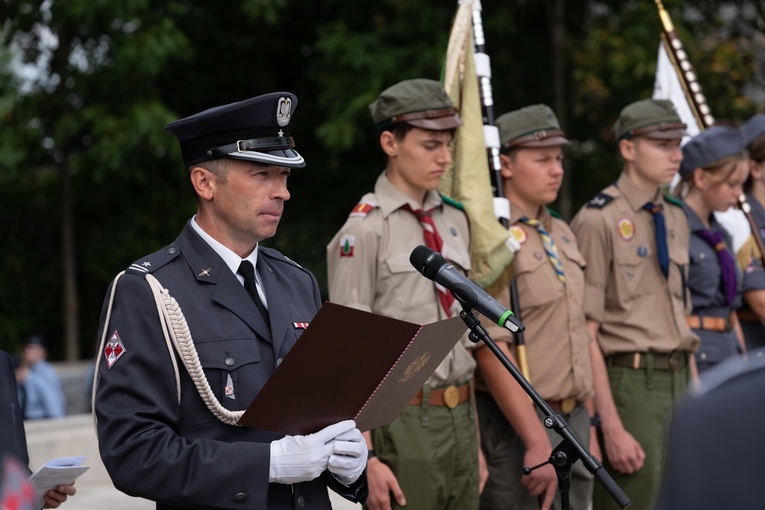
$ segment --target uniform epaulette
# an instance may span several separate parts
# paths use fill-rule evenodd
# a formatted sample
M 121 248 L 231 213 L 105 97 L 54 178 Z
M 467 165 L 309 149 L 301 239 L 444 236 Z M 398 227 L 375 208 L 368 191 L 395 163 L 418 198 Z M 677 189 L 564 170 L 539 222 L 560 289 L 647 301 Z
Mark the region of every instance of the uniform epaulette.
M 562 216 L 556 211 L 548 207 L 548 211 L 551 216 L 558 219 L 562 219 Z
M 464 205 L 460 202 L 442 193 L 440 193 L 440 195 L 444 203 L 463 211 L 465 211 L 465 209 Z
M 601 209 L 615 198 L 611 195 L 605 193 L 601 192 L 594 197 L 586 203 L 588 208 L 596 208 Z
M 296 267 L 304 271 L 306 271 L 302 266 L 277 250 L 272 248 L 268 248 L 262 246 L 258 248 L 260 253 L 272 260 L 279 262 L 283 262 Z
M 681 201 L 677 198 L 669 194 L 664 194 L 664 198 L 666 202 L 676 206 L 682 208 L 683 205 Z
M 174 243 L 162 249 L 132 263 L 126 272 L 142 276 L 146 274 L 152 273 L 161 267 L 168 263 L 179 255 L 179 251 L 175 243 Z
M 375 196 L 371 192 L 363 197 L 359 203 L 354 207 L 349 215 L 349 218 L 363 218 L 367 216 L 371 211 L 378 207 L 377 201 Z

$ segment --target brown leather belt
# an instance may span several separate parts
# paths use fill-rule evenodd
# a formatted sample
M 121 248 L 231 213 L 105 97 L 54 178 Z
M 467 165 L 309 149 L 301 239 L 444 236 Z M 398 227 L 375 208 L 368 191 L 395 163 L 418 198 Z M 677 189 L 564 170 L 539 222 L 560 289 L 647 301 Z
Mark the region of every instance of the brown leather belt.
M 670 353 L 645 353 L 637 352 L 616 354 L 607 358 L 607 361 L 616 366 L 630 367 L 636 370 L 646 368 L 648 354 L 651 355 L 653 368 L 660 370 L 666 370 L 672 372 L 679 371 L 688 366 L 688 361 L 689 353 L 685 351 L 674 351 Z
M 460 386 L 450 385 L 445 388 L 431 389 L 429 393 L 429 398 L 428 405 L 433 406 L 445 406 L 451 409 L 455 408 L 460 404 L 468 401 L 470 397 L 470 385 L 466 383 Z M 418 406 L 423 404 L 423 393 L 420 389 L 417 394 L 410 400 L 409 405 L 414 405 Z
M 575 408 L 582 403 L 573 398 L 567 398 L 562 400 L 552 401 L 547 401 L 547 403 L 553 411 L 557 413 L 570 414 Z
M 756 314 L 752 311 L 748 309 L 738 310 L 736 312 L 739 320 L 744 321 L 748 321 L 759 322 L 759 319 Z
M 693 329 L 722 332 L 731 331 L 731 324 L 728 317 L 717 317 L 694 315 L 686 317 L 686 319 L 689 327 Z

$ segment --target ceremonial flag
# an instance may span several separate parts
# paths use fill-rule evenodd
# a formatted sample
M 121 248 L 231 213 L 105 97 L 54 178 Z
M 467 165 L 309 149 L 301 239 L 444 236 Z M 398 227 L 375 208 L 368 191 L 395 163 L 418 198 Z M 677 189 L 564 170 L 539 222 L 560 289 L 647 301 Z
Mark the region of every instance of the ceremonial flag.
M 689 102 L 687 86 L 684 86 L 678 74 L 680 72 L 667 51 L 667 39 L 662 37 L 659 47 L 653 97 L 655 99 L 668 99 L 672 101 L 679 116 L 687 126 L 686 130 L 688 135 L 681 140 L 683 145 L 703 130 L 693 111 Z M 732 207 L 724 212 L 715 212 L 715 217 L 731 235 L 734 252 L 738 254 L 743 247 L 746 252 L 751 251 L 752 238 L 750 226 L 744 214 L 740 209 Z M 679 174 L 671 182 L 670 189 L 674 189 L 680 179 Z
M 676 70 L 667 52 L 665 38 L 660 41 L 659 47 L 653 95 L 653 99 L 670 99 L 674 105 L 677 112 L 681 119 L 687 126 L 686 130 L 688 134 L 682 141 L 683 145 L 702 130 L 689 104 L 687 95 Z
M 473 0 L 461 0 L 450 34 L 445 65 L 444 86 L 458 110 L 464 125 L 458 128 L 453 146 L 453 166 L 444 175 L 440 189 L 443 194 L 463 204 L 470 222 L 472 271 L 471 278 L 480 286 L 486 288 L 500 281 L 500 277 L 506 276 L 515 251 L 520 247 L 509 233 L 495 217 L 489 167 L 485 142 L 479 84 L 473 54 L 472 20 Z

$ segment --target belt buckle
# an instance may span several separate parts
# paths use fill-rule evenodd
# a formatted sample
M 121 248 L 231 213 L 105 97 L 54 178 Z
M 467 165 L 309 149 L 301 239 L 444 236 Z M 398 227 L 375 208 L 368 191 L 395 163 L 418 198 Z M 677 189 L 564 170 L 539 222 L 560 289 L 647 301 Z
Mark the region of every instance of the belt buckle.
M 566 398 L 561 401 L 561 413 L 568 415 L 573 411 L 576 406 L 576 400 L 573 398 Z
M 449 385 L 445 390 L 443 396 L 445 405 L 450 409 L 455 409 L 459 403 L 459 391 L 455 385 Z
M 681 363 L 682 357 L 681 359 L 682 354 L 678 351 L 674 351 L 669 354 L 667 361 L 669 371 L 674 372 L 679 371 L 681 367 Z

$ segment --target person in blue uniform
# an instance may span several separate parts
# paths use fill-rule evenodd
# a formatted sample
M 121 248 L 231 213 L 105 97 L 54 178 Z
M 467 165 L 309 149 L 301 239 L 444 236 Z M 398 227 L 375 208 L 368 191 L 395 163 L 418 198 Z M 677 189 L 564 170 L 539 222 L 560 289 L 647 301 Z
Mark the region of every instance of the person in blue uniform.
M 26 478 L 31 473 L 28 468 L 29 458 L 21 408 L 19 404 L 16 379 L 13 361 L 8 353 L 0 350 L 0 432 L 0 482 L 5 482 L 7 475 L 20 465 L 23 470 L 23 474 Z M 22 485 L 13 487 L 5 483 L 0 483 L 0 508 L 25 508 L 24 504 L 32 504 L 29 488 Z M 57 508 L 71 496 L 77 492 L 74 484 L 60 485 L 44 494 L 44 508 Z
M 756 114 L 740 127 L 749 156 L 750 174 L 744 186 L 747 201 L 751 208 L 751 216 L 758 230 L 752 233 L 761 239 L 765 239 L 765 114 Z M 747 349 L 750 353 L 754 351 L 761 351 L 765 346 L 765 271 L 758 270 L 757 265 L 761 270 L 762 264 L 761 252 L 752 257 L 753 266 L 744 270 L 743 301 L 742 306 L 737 312 L 744 336 Z
M 258 245 L 275 233 L 289 194 L 286 183 L 292 169 L 306 166 L 287 130 L 298 99 L 289 92 L 277 92 L 210 109 L 166 125 L 165 129 L 178 139 L 186 170 L 197 201 L 197 211 L 173 243 L 150 255 L 140 258 L 114 280 L 106 295 L 99 328 L 100 342 L 94 388 L 94 412 L 101 456 L 115 486 L 125 493 L 155 501 L 158 509 L 193 508 L 240 509 L 331 509 L 327 487 L 354 502 L 364 502 L 367 492 L 366 475 L 367 445 L 353 421 L 343 421 L 306 436 L 289 436 L 238 426 L 238 420 L 322 305 L 317 281 L 311 273 L 277 251 Z
M 729 233 L 718 223 L 713 213 L 735 206 L 749 172 L 743 139 L 739 131 L 731 127 L 715 126 L 699 134 L 683 146 L 683 160 L 680 167 L 681 180 L 676 190 L 682 201 L 691 231 L 690 246 L 690 262 L 688 282 L 693 307 L 692 314 L 687 317 L 688 324 L 702 341 L 695 355 L 699 374 L 729 357 L 739 355 L 744 351 L 743 337 L 735 310 L 741 304 L 741 272 L 734 254 Z

